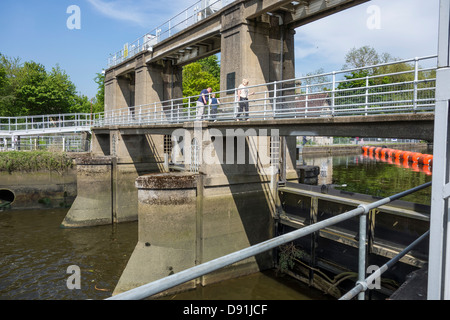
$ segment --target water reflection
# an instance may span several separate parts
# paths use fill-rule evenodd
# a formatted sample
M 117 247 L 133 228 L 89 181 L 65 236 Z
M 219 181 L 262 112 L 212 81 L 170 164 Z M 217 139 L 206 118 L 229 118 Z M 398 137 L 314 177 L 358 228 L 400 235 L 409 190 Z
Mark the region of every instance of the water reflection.
M 315 156 L 305 155 L 300 159 L 300 163 L 311 165 L 319 166 L 320 172 L 318 179 L 318 185 L 332 185 L 338 189 L 380 197 L 387 197 L 425 183 L 431 181 L 432 177 L 431 168 L 427 166 L 392 160 L 383 160 L 368 156 L 359 153 L 354 155 L 329 155 Z M 426 189 L 403 198 L 403 200 L 429 205 L 431 200 L 431 188 Z

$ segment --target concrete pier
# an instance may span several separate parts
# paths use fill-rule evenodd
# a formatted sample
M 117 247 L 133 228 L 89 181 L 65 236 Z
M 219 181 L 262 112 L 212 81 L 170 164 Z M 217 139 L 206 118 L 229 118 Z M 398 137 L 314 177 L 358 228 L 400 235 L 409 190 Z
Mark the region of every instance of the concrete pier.
M 137 245 L 113 293 L 117 294 L 224 255 L 266 240 L 273 236 L 273 222 L 265 194 L 260 185 L 252 184 L 241 185 L 233 189 L 229 186 L 213 187 L 204 187 L 205 176 L 201 174 L 185 173 L 165 173 L 141 176 L 135 182 L 138 190 L 139 233 Z M 250 258 L 186 284 L 172 289 L 164 294 L 171 293 L 252 273 L 273 267 L 272 255 L 268 253 L 256 257 Z
M 137 245 L 116 287 L 114 294 L 126 291 L 188 268 L 239 250 L 272 238 L 274 234 L 274 217 L 276 208 L 273 193 L 273 174 L 271 161 L 262 161 L 263 158 L 270 159 L 270 148 L 266 147 L 271 138 L 266 136 L 242 137 L 238 138 L 232 149 L 219 142 L 219 138 L 209 139 L 212 135 L 205 126 L 201 132 L 192 133 L 193 137 L 202 133 L 202 139 L 198 146 L 200 153 L 213 156 L 208 161 L 198 163 L 198 172 L 174 172 L 143 175 L 136 179 L 139 232 Z M 166 294 L 253 273 L 273 267 L 273 259 L 271 251 L 242 261 L 163 293 Z M 291 180 L 297 180 L 295 165 L 295 147 L 283 153 L 287 164 L 286 177 Z M 233 154 L 233 163 L 227 164 L 216 160 L 220 157 L 226 158 L 227 154 Z M 237 157 L 237 150 L 244 154 L 244 162 L 236 166 Z M 290 139 L 289 145 L 295 146 L 295 139 Z M 250 161 L 252 152 L 255 158 L 261 161 Z M 240 150 L 238 139 L 243 143 Z M 275 180 L 279 181 L 277 171 Z M 190 157 L 191 153 L 183 152 Z M 187 131 L 185 136 L 191 136 Z

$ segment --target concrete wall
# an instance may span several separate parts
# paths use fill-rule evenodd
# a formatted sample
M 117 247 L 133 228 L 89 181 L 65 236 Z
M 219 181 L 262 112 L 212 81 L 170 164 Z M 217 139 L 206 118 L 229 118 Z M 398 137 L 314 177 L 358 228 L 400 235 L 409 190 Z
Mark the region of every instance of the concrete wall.
M 77 193 L 77 177 L 75 169 L 70 169 L 60 173 L 48 171 L 28 172 L 15 172 L 11 173 L 5 172 L 0 172 L 0 190 L 10 190 L 14 195 L 14 201 L 11 205 L 12 210 L 34 209 L 57 208 L 70 206 L 75 200 Z

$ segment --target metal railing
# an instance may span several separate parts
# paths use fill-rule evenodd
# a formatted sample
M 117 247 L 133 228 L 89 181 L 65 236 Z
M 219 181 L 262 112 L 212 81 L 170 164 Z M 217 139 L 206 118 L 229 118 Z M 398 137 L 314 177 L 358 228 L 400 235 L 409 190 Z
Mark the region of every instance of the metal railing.
M 27 136 L 20 136 L 20 140 L 16 137 L 0 137 L 0 152 L 5 151 L 24 151 L 47 150 L 69 152 L 86 152 L 91 150 L 91 143 L 83 133 L 76 134 L 72 133 L 68 134 L 33 135 Z
M 431 231 L 427 231 L 393 258 L 391 259 L 378 269 L 374 272 L 368 277 L 363 280 L 359 280 L 354 288 L 341 297 L 339 300 L 350 300 L 361 293 L 367 290 L 369 285 L 371 284 L 385 272 L 396 263 L 405 255 L 414 248 L 427 237 L 428 237 Z
M 216 0 L 200 0 L 174 17 L 154 29 L 148 33 L 129 44 L 130 43 L 125 44 L 123 49 L 111 55 L 108 59 L 108 68 L 112 67 L 136 55 L 141 52 L 149 50 L 153 50 L 153 46 L 202 20 L 216 12 L 222 8 L 222 2 L 226 2 L 228 1 Z
M 85 131 L 89 131 L 92 125 L 95 115 L 88 113 L 74 113 L 72 114 L 63 114 L 41 115 L 30 116 L 10 117 L 0 117 L 0 136 L 36 134 L 47 134 L 64 132 Z
M 366 253 L 366 235 L 367 221 L 366 216 L 370 210 L 374 209 L 415 192 L 431 186 L 430 182 L 411 189 L 369 204 L 361 204 L 357 208 L 333 217 L 302 228 L 238 251 L 193 267 L 144 285 L 116 295 L 106 300 L 135 300 L 144 299 L 184 283 L 232 264 L 288 243 L 300 238 L 311 234 L 322 229 L 358 216 L 360 217 L 359 230 L 358 281 L 355 289 L 342 297 L 345 299 L 358 295 L 359 300 L 365 299 L 364 291 L 368 288 L 365 284 L 367 280 L 365 277 Z M 413 245 L 422 240 L 428 234 L 425 234 L 411 245 L 404 250 L 390 262 L 382 267 L 382 270 L 371 275 L 371 279 L 381 275 L 385 270 L 400 259 L 400 257 L 410 251 Z
M 355 115 L 390 114 L 428 112 L 434 112 L 435 100 L 435 84 L 436 56 L 428 56 L 355 69 L 345 70 L 249 86 L 250 92 L 254 93 L 249 101 L 248 119 L 258 120 L 348 116 Z M 248 117 L 239 110 L 240 106 L 237 97 L 238 88 L 231 90 L 215 92 L 220 102 L 216 110 L 209 105 L 205 107 L 205 112 L 199 116 L 196 104 L 197 96 L 187 97 L 142 105 L 120 108 L 115 110 L 92 114 L 87 113 L 46 115 L 15 117 L 0 117 L 0 136 L 39 134 L 82 131 L 90 131 L 91 127 L 99 127 L 111 125 L 127 126 L 178 123 L 201 120 L 214 121 L 231 121 Z M 357 76 L 365 73 L 364 77 Z M 396 72 L 391 70 L 401 70 Z
M 249 100 L 249 115 L 239 111 L 240 106 L 237 100 L 237 89 L 214 92 L 219 98 L 220 104 L 216 110 L 207 105 L 203 114 L 198 116 L 196 102 L 198 96 L 187 97 L 142 105 L 126 107 L 98 114 L 93 126 L 157 124 L 177 123 L 200 120 L 217 121 L 243 120 L 248 119 L 261 120 L 291 118 L 329 117 L 361 115 L 434 112 L 435 96 L 435 85 L 436 55 L 381 64 L 357 69 L 345 70 L 249 86 L 247 87 L 253 94 Z

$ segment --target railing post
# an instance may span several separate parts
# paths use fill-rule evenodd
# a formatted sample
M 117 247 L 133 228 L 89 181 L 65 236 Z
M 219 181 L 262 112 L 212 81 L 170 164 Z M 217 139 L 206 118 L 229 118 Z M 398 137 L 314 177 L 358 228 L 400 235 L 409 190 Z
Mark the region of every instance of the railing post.
M 276 102 L 277 98 L 277 83 L 278 82 L 274 81 L 274 88 L 273 92 L 274 90 L 273 97 L 273 118 L 277 117 L 276 116 L 276 106 L 277 100 Z
M 335 97 L 336 87 L 335 89 L 336 83 L 336 73 L 334 70 L 332 73 L 332 100 L 331 111 L 331 115 L 334 116 L 335 114 Z
M 267 108 L 267 91 L 265 91 L 264 94 L 264 120 L 266 120 Z
M 359 248 L 358 271 L 358 283 L 362 283 L 365 279 L 366 267 L 366 239 L 367 217 L 367 213 L 360 214 L 359 223 Z M 358 294 L 358 300 L 365 300 L 365 294 L 363 290 L 362 292 Z
M 305 91 L 305 118 L 307 118 L 308 108 L 308 100 L 309 96 L 308 98 L 309 92 L 309 86 L 307 83 Z
M 234 109 L 233 107 L 234 111 L 234 116 L 232 117 L 237 119 L 237 114 L 239 106 L 238 98 L 237 94 L 238 90 L 239 89 L 235 88 L 235 92 L 234 94 L 235 98 Z
M 366 74 L 366 82 L 365 99 L 365 116 L 369 115 L 368 114 L 367 111 L 368 113 L 368 103 L 369 87 L 369 78 Z
M 416 113 L 417 111 L 417 98 L 418 80 L 418 72 L 419 62 L 417 56 L 415 59 L 414 82 L 414 86 L 413 103 L 413 112 Z
M 139 113 L 138 120 L 138 124 L 142 124 L 142 106 L 139 106 Z

